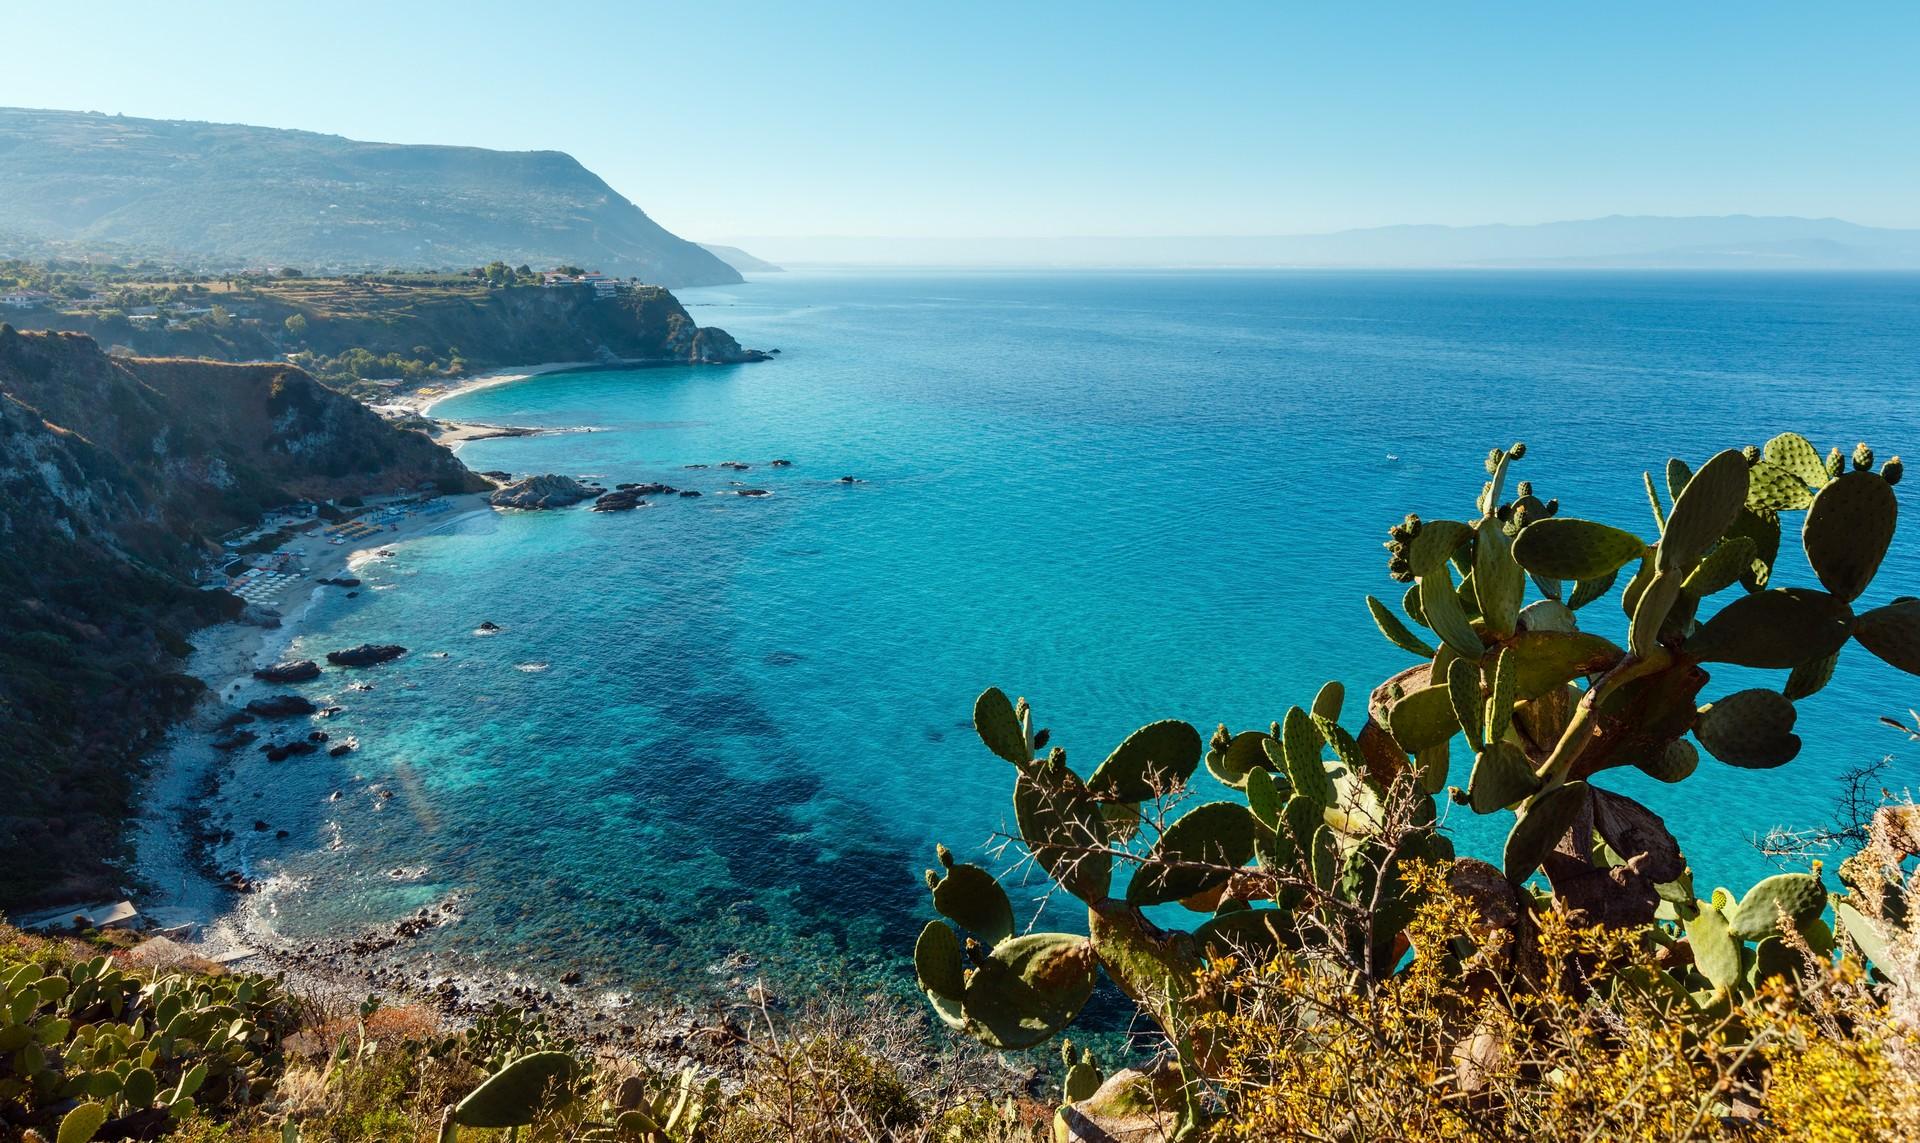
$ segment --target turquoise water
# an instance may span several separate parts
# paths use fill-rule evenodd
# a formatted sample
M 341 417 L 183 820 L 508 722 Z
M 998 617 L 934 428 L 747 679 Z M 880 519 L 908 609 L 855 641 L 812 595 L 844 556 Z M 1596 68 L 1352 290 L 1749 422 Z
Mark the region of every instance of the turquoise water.
M 597 431 L 475 442 L 461 453 L 472 467 L 666 482 L 711 493 L 620 515 L 572 511 L 476 517 L 363 570 L 373 591 L 331 604 L 301 644 L 309 654 L 371 639 L 414 648 L 355 693 L 335 674 L 308 688 L 348 707 L 328 728 L 364 743 L 350 759 L 251 764 L 230 789 L 294 836 L 242 838 L 253 867 L 286 875 L 271 897 L 294 934 L 389 918 L 457 892 L 465 920 L 426 936 L 420 953 L 452 962 L 510 961 L 626 986 L 682 987 L 723 956 L 744 949 L 771 975 L 894 974 L 927 910 L 920 872 L 937 839 L 977 856 L 1007 818 L 1012 771 L 981 749 L 966 724 L 973 695 L 990 683 L 1024 695 L 1083 770 L 1139 723 L 1164 717 L 1262 727 L 1332 677 L 1358 692 L 1409 662 L 1372 629 L 1361 595 L 1400 595 L 1384 572 L 1383 529 L 1402 515 L 1465 516 L 1489 445 L 1528 441 L 1519 472 L 1571 512 L 1650 532 L 1640 470 L 1795 428 L 1824 446 L 1869 437 L 1882 453 L 1920 453 L 1920 277 L 1165 273 L 1144 275 L 790 275 L 683 295 L 700 321 L 783 353 L 771 364 L 554 375 L 469 394 L 438 407 L 444 417 Z M 1895 787 L 1915 779 L 1914 754 L 1874 719 L 1920 701 L 1920 686 L 1853 648 L 1830 689 L 1802 705 L 1803 756 L 1771 773 L 1713 764 L 1679 789 L 1613 771 L 1603 780 L 1664 812 L 1705 883 L 1742 883 L 1768 870 L 1746 839 L 1772 826 L 1824 823 L 1841 769 L 1896 752 Z M 1908 531 L 1868 600 L 1920 589 L 1920 532 Z M 1504 821 L 1455 810 L 1449 822 L 1467 848 L 1494 846 Z M 713 495 L 732 478 L 773 491 L 765 500 Z M 744 474 L 682 466 L 738 458 L 755 466 Z M 1619 638 L 1616 604 L 1586 612 Z M 1750 684 L 1725 671 L 1708 696 Z

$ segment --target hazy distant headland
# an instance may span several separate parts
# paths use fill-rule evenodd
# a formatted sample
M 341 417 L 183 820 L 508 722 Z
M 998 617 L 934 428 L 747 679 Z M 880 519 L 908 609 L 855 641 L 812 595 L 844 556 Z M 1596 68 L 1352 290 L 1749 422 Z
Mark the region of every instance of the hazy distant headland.
M 1243 236 L 936 238 L 864 237 L 760 237 L 739 239 L 761 255 L 791 266 L 812 264 L 1096 268 L 1546 268 L 1822 270 L 1920 269 L 1920 230 L 1871 227 L 1836 219 L 1731 215 L 1690 217 L 1620 216 L 1532 225 L 1402 225 L 1305 235 Z
M 464 267 L 500 259 L 512 264 L 572 264 L 668 287 L 737 283 L 736 269 L 706 250 L 665 230 L 573 157 L 557 151 L 511 152 L 464 147 L 368 143 L 312 132 L 47 110 L 0 108 L 0 254 L 40 257 L 108 254 L 122 261 L 142 256 L 211 269 L 290 264 L 309 270 Z

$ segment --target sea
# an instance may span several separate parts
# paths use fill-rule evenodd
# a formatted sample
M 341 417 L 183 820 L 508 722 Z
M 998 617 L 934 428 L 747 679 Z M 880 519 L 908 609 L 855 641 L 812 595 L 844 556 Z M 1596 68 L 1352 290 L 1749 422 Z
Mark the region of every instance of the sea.
M 362 566 L 364 590 L 319 604 L 293 649 L 307 656 L 369 640 L 408 646 L 401 661 L 299 688 L 345 707 L 327 727 L 362 744 L 349 757 L 242 763 L 221 797 L 291 834 L 241 833 L 239 860 L 263 882 L 262 916 L 293 939 L 377 926 L 451 900 L 461 920 L 423 934 L 408 956 L 453 971 L 503 967 L 646 995 L 675 995 L 750 973 L 789 988 L 911 986 L 910 946 L 931 911 L 922 877 L 939 843 L 1006 874 L 1025 921 L 1063 929 L 1085 924 L 1005 848 L 1013 774 L 970 731 L 971 702 L 988 685 L 1024 697 L 1083 774 L 1137 726 L 1161 719 L 1262 728 L 1332 679 L 1347 685 L 1350 726 L 1369 686 L 1413 661 L 1377 634 L 1363 597 L 1400 598 L 1381 541 L 1402 516 L 1470 518 L 1489 447 L 1527 443 L 1513 474 L 1572 514 L 1655 535 L 1641 473 L 1795 430 L 1827 446 L 1920 454 L 1920 276 L 1886 274 L 836 271 L 761 275 L 745 285 L 680 291 L 696 319 L 779 355 L 761 364 L 553 373 L 448 399 L 436 416 L 556 431 L 466 444 L 470 467 L 668 484 L 703 496 L 661 495 L 634 512 L 498 512 L 470 517 Z M 1702 887 L 1741 887 L 1779 867 L 1754 844 L 1767 831 L 1829 825 L 1849 770 L 1885 762 L 1872 787 L 1920 785 L 1920 748 L 1878 720 L 1920 705 L 1920 684 L 1851 646 L 1829 688 L 1800 704 L 1801 756 L 1770 772 L 1713 762 L 1676 787 L 1613 770 L 1598 783 L 1647 801 L 1677 835 Z M 1900 535 L 1866 603 L 1920 591 L 1920 527 Z M 1441 807 L 1462 851 L 1495 856 L 1510 817 Z M 1582 612 L 1587 627 L 1623 640 L 1624 618 L 1612 598 Z M 1782 678 L 1725 668 L 1705 698 Z M 1779 582 L 1813 582 L 1792 553 Z

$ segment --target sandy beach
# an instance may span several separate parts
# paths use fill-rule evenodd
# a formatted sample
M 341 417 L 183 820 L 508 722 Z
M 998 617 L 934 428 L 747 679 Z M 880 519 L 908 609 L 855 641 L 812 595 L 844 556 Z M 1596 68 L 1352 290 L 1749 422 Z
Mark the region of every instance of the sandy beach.
M 247 765 L 256 756 L 244 751 L 232 757 L 212 747 L 219 723 L 252 698 L 279 688 L 253 679 L 252 671 L 279 661 L 303 627 L 323 593 L 349 590 L 320 581 L 346 576 L 384 550 L 452 527 L 491 510 L 482 492 L 445 497 L 452 507 L 436 513 L 406 516 L 376 535 L 342 545 L 329 544 L 318 529 L 286 544 L 301 572 L 269 608 L 280 616 L 278 627 L 235 622 L 207 627 L 190 635 L 194 650 L 184 669 L 207 684 L 208 694 L 188 718 L 173 728 L 165 746 L 155 754 L 133 826 L 135 853 L 134 877 L 145 889 L 136 899 L 141 911 L 170 926 L 190 922 L 195 928 L 192 950 L 209 959 L 260 969 L 291 970 L 306 976 L 315 975 L 277 957 L 284 950 L 249 908 L 250 898 L 213 881 L 202 866 L 197 835 L 204 829 L 202 803 L 210 781 L 229 764 Z M 316 976 L 309 985 L 327 984 Z
M 532 435 L 540 430 L 514 426 L 444 420 L 430 416 L 435 405 L 451 398 L 545 374 L 593 366 L 595 361 L 553 362 L 488 372 L 446 384 L 423 386 L 395 399 L 373 406 L 378 411 L 397 418 L 416 417 L 432 421 L 434 426 L 430 433 L 435 441 L 455 449 L 466 441 L 499 437 Z

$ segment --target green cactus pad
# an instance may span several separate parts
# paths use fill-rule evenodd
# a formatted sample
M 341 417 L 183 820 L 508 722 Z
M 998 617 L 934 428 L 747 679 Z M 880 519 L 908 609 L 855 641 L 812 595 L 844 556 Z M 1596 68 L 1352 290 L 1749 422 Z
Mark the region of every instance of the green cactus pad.
M 1488 517 L 1479 525 L 1475 547 L 1474 584 L 1481 615 L 1496 638 L 1505 638 L 1514 632 L 1520 608 L 1524 600 L 1526 576 L 1512 554 L 1512 543 L 1498 520 Z
M 1345 693 L 1344 686 L 1337 681 L 1330 680 L 1322 686 L 1316 694 L 1310 709 L 1311 714 L 1338 722 L 1344 702 Z
M 1518 656 L 1511 647 L 1500 650 L 1493 666 L 1490 693 L 1485 707 L 1486 741 L 1497 742 L 1503 739 L 1511 723 L 1514 705 L 1518 692 Z
M 1618 580 L 1619 568 L 1600 577 L 1578 580 L 1566 601 L 1566 606 L 1571 611 L 1576 611 L 1590 603 L 1605 596 Z
M 1810 506 L 1814 495 L 1802 479 L 1787 469 L 1770 461 L 1763 460 L 1752 465 L 1749 471 L 1749 486 L 1745 504 L 1749 510 L 1776 512 L 1802 510 Z
M 1017 777 L 1014 794 L 1015 815 L 1025 845 L 1046 874 L 1083 901 L 1099 900 L 1109 894 L 1112 856 L 1107 852 L 1108 828 L 1100 806 L 1071 771 L 1062 765 Z
M 1417 577 L 1424 577 L 1441 569 L 1457 549 L 1473 536 L 1473 529 L 1465 523 L 1451 520 L 1438 520 L 1425 523 L 1408 548 L 1408 558 L 1413 574 Z
M 1682 580 L 1682 592 L 1695 599 L 1703 599 L 1731 586 L 1752 566 L 1755 550 L 1752 539 L 1745 536 L 1727 536 Z
M 1840 655 L 1836 654 L 1797 665 L 1793 668 L 1782 688 L 1783 695 L 1796 702 L 1816 693 L 1831 682 Z
M 1665 480 L 1670 499 L 1677 501 L 1691 477 L 1692 469 L 1680 458 L 1670 458 L 1665 467 Z
M 1802 435 L 1795 433 L 1783 433 L 1767 441 L 1762 450 L 1763 459 L 1784 469 L 1815 489 L 1823 488 L 1830 480 L 1829 469 L 1816 448 Z
M 485 1081 L 455 1107 L 452 1118 L 460 1126 L 496 1128 L 524 1126 L 532 1122 L 553 1086 L 571 1079 L 578 1066 L 570 1053 L 559 1051 L 541 1051 L 515 1059 Z
M 1004 692 L 997 688 L 989 688 L 976 699 L 973 715 L 974 727 L 984 744 L 995 754 L 1019 767 L 1025 768 L 1033 761 L 1033 751 L 1013 705 Z
M 1602 637 L 1583 632 L 1530 631 L 1519 634 L 1505 650 L 1514 662 L 1514 697 L 1521 701 L 1530 700 L 1555 691 L 1574 679 L 1608 669 L 1620 661 L 1625 653 Z
M 1728 531 L 1749 496 L 1749 468 L 1745 459 L 1737 450 L 1726 450 L 1713 456 L 1693 475 L 1674 504 L 1655 556 L 1656 570 L 1684 574 Z
M 158 1082 L 155 1073 L 148 1067 L 136 1067 L 124 1077 L 121 1096 L 133 1109 L 142 1109 L 151 1106 L 158 1094 Z
M 109 1118 L 105 1104 L 87 1102 L 76 1106 L 61 1118 L 55 1143 L 89 1143 Z
M 1287 830 L 1297 848 L 1305 852 L 1311 844 L 1314 834 L 1324 824 L 1326 804 L 1297 794 L 1287 801 L 1284 812 Z
M 992 875 L 977 865 L 962 863 L 947 864 L 944 860 L 945 871 L 932 886 L 932 902 L 936 910 L 987 945 L 996 944 L 1011 934 L 1015 926 L 1013 911 L 1007 895 Z
M 1476 659 L 1484 652 L 1484 644 L 1472 626 L 1447 568 L 1443 567 L 1418 580 L 1421 612 L 1426 623 L 1447 645 L 1460 655 Z
M 1486 708 L 1481 686 L 1480 672 L 1476 664 L 1457 658 L 1449 664 L 1446 677 L 1450 701 L 1457 720 L 1471 747 L 1477 750 L 1486 742 L 1484 720 Z
M 1044 1042 L 1072 1022 L 1093 991 L 1098 963 L 1086 938 L 1060 933 L 1036 933 L 1009 939 L 994 948 L 990 957 L 971 974 L 962 1003 L 969 1033 L 1000 1050 L 1016 1050 Z
M 1282 721 L 1279 760 L 1295 793 L 1309 798 L 1324 806 L 1332 804 L 1336 796 L 1332 780 L 1321 760 L 1321 750 L 1324 740 L 1312 717 L 1299 707 L 1290 707 Z
M 1791 732 L 1798 715 L 1791 701 L 1776 691 L 1757 688 L 1731 694 L 1701 709 L 1693 729 L 1695 736 L 1711 755 L 1723 762 L 1743 768 L 1770 768 L 1782 765 L 1798 754 L 1802 740 Z
M 1526 525 L 1514 540 L 1511 554 L 1521 567 L 1533 575 L 1563 580 L 1599 578 L 1642 556 L 1647 546 L 1641 538 L 1631 533 L 1596 522 L 1570 518 L 1552 517 Z
M 1062 1090 L 1065 1102 L 1070 1104 L 1089 1099 L 1098 1092 L 1104 1078 L 1099 1068 L 1088 1062 L 1082 1061 L 1073 1064 L 1067 1069 Z
M 1225 750 L 1209 750 L 1206 759 L 1208 771 L 1222 783 L 1234 788 L 1245 788 L 1249 774 L 1257 770 L 1266 770 L 1272 766 L 1264 746 L 1273 740 L 1266 732 L 1250 730 L 1233 735 Z
M 1540 783 L 1523 752 L 1511 743 L 1497 741 L 1480 753 L 1475 761 L 1469 781 L 1469 802 L 1475 813 L 1485 814 L 1508 807 L 1530 796 L 1540 788 Z
M 1458 720 L 1454 713 L 1449 688 L 1440 684 L 1410 691 L 1394 702 L 1389 709 L 1387 728 L 1398 745 L 1409 754 L 1417 754 L 1429 748 L 1446 743 L 1459 728 Z
M 1209 960 L 1231 955 L 1256 965 L 1266 964 L 1283 949 L 1296 945 L 1299 941 L 1289 911 L 1275 908 L 1259 908 L 1218 915 L 1200 926 L 1192 934 Z
M 1588 787 L 1584 781 L 1575 780 L 1536 795 L 1521 809 L 1519 818 L 1506 839 L 1503 854 L 1503 871 L 1510 881 L 1517 885 L 1529 878 L 1568 830 L 1586 802 Z
M 1819 917 L 1827 905 L 1826 888 L 1818 876 L 1800 873 L 1787 873 L 1769 877 L 1754 885 L 1739 902 L 1730 919 L 1732 935 L 1743 940 L 1756 941 L 1783 931 L 1778 919 L 1783 911 L 1789 919 L 1787 927 L 1796 929 L 1806 921 Z
M 1370 594 L 1366 600 L 1370 612 L 1381 633 L 1394 645 L 1422 658 L 1431 658 L 1435 652 L 1433 648 L 1415 635 L 1386 606 Z
M 1788 669 L 1838 653 L 1850 634 L 1850 610 L 1845 601 L 1813 588 L 1770 589 L 1735 599 L 1706 622 L 1685 644 L 1685 653 L 1699 661 L 1723 662 L 1764 669 Z
M 1221 801 L 1197 806 L 1174 821 L 1159 839 L 1128 885 L 1127 902 L 1137 906 L 1156 905 L 1192 897 L 1222 885 L 1231 877 L 1231 871 L 1245 865 L 1253 856 L 1256 821 L 1250 811 L 1239 803 Z
M 1283 816 L 1288 792 L 1276 784 L 1272 775 L 1263 769 L 1252 771 L 1248 776 L 1245 786 L 1250 810 L 1260 824 L 1268 830 L 1279 831 L 1284 828 Z
M 1714 904 L 1701 902 L 1693 916 L 1685 920 L 1685 930 L 1695 966 L 1716 989 L 1731 989 L 1741 977 L 1742 963 L 1742 945 L 1732 934 L 1728 921 Z
M 1817 495 L 1807 513 L 1803 530 L 1803 542 L 1808 559 L 1822 585 L 1837 598 L 1849 602 L 1859 597 L 1874 577 L 1890 545 L 1896 528 L 1898 503 L 1892 488 L 1876 473 L 1855 470 L 1834 480 Z
M 1131 734 L 1095 770 L 1087 782 L 1088 789 L 1101 801 L 1132 803 L 1147 801 L 1162 793 L 1181 787 L 1198 767 L 1203 751 L 1202 735 L 1191 724 L 1176 720 L 1165 720 L 1147 725 Z
M 1858 615 L 1852 630 L 1855 638 L 1872 653 L 1886 662 L 1910 674 L 1920 675 L 1920 600 L 1908 597 Z
M 1771 575 L 1771 568 L 1777 557 L 1781 540 L 1781 525 L 1776 511 L 1743 509 L 1725 538 L 1744 537 L 1754 544 L 1753 563 L 1741 574 L 1740 581 L 1747 590 L 1754 591 L 1766 587 Z
M 1868 962 L 1877 966 L 1891 966 L 1890 943 L 1883 923 L 1871 917 L 1859 907 L 1854 897 L 1836 898 L 1832 903 L 1839 929 L 1838 936 L 1846 941 Z
M 953 929 L 943 922 L 935 920 L 927 922 L 915 944 L 914 961 L 917 983 L 922 991 L 959 1001 L 964 991 L 964 968 L 961 945 Z
M 1677 783 L 1690 776 L 1698 767 L 1698 752 L 1692 744 L 1683 740 L 1668 741 L 1664 749 L 1652 756 L 1636 760 L 1635 765 L 1644 772 L 1662 782 Z

